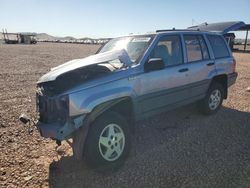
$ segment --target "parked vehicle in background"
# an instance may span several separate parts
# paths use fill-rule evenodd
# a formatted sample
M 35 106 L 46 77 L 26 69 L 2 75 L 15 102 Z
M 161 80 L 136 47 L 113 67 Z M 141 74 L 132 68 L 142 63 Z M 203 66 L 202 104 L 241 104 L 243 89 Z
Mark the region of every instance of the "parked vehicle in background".
M 83 59 L 76 59 L 54 68 L 39 79 L 37 86 L 37 109 L 39 114 L 37 126 L 42 136 L 51 138 L 59 142 L 73 137 L 72 145 L 74 154 L 78 159 L 84 159 L 93 167 L 105 167 L 105 169 L 112 169 L 120 166 L 128 155 L 130 147 L 130 138 L 134 122 L 150 116 L 194 102 L 198 102 L 202 112 L 209 115 L 217 112 L 220 108 L 223 100 L 227 98 L 228 87 L 235 83 L 237 76 L 235 70 L 236 62 L 223 36 L 216 33 L 186 30 L 162 30 L 152 34 L 129 36 L 112 39 L 99 50 L 97 54 Z
M 3 29 L 2 31 L 3 39 L 6 44 L 36 44 L 37 42 L 36 38 L 36 34 L 34 33 L 8 33 L 6 29 L 5 30 Z

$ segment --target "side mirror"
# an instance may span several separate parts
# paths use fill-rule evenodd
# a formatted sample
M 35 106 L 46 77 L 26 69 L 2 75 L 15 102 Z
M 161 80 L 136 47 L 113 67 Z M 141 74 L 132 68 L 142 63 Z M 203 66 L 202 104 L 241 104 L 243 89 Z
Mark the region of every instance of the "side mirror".
M 163 60 L 160 58 L 151 58 L 144 66 L 145 73 L 146 72 L 158 70 L 164 69 L 165 67 Z

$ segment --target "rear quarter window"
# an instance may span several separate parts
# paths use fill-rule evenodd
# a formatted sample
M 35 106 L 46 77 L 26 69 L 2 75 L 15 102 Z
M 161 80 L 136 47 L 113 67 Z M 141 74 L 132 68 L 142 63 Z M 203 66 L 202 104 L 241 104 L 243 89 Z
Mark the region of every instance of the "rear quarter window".
M 215 35 L 207 35 L 207 37 L 209 41 L 213 51 L 215 58 L 220 58 L 229 57 L 230 55 L 230 54 L 228 50 L 227 45 L 221 36 Z

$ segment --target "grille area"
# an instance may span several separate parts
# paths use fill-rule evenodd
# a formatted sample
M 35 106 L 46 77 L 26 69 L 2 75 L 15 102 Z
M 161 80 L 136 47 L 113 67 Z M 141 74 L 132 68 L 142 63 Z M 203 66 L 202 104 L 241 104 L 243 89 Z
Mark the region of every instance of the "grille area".
M 36 98 L 37 96 L 37 109 L 39 117 L 39 121 L 44 123 L 48 123 L 59 122 L 63 123 L 66 121 L 68 114 L 68 107 L 67 100 L 61 100 L 58 98 L 53 97 L 53 98 L 48 97 L 37 93 Z

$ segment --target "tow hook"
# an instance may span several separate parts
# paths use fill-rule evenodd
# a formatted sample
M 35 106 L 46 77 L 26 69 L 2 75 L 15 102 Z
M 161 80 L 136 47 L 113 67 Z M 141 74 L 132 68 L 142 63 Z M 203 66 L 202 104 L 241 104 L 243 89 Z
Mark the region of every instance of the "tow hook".
M 33 131 L 32 126 L 31 128 L 32 124 L 34 127 L 35 124 L 36 123 L 25 114 L 21 114 L 19 117 L 19 119 L 24 125 L 28 124 L 28 132 L 30 135 Z

